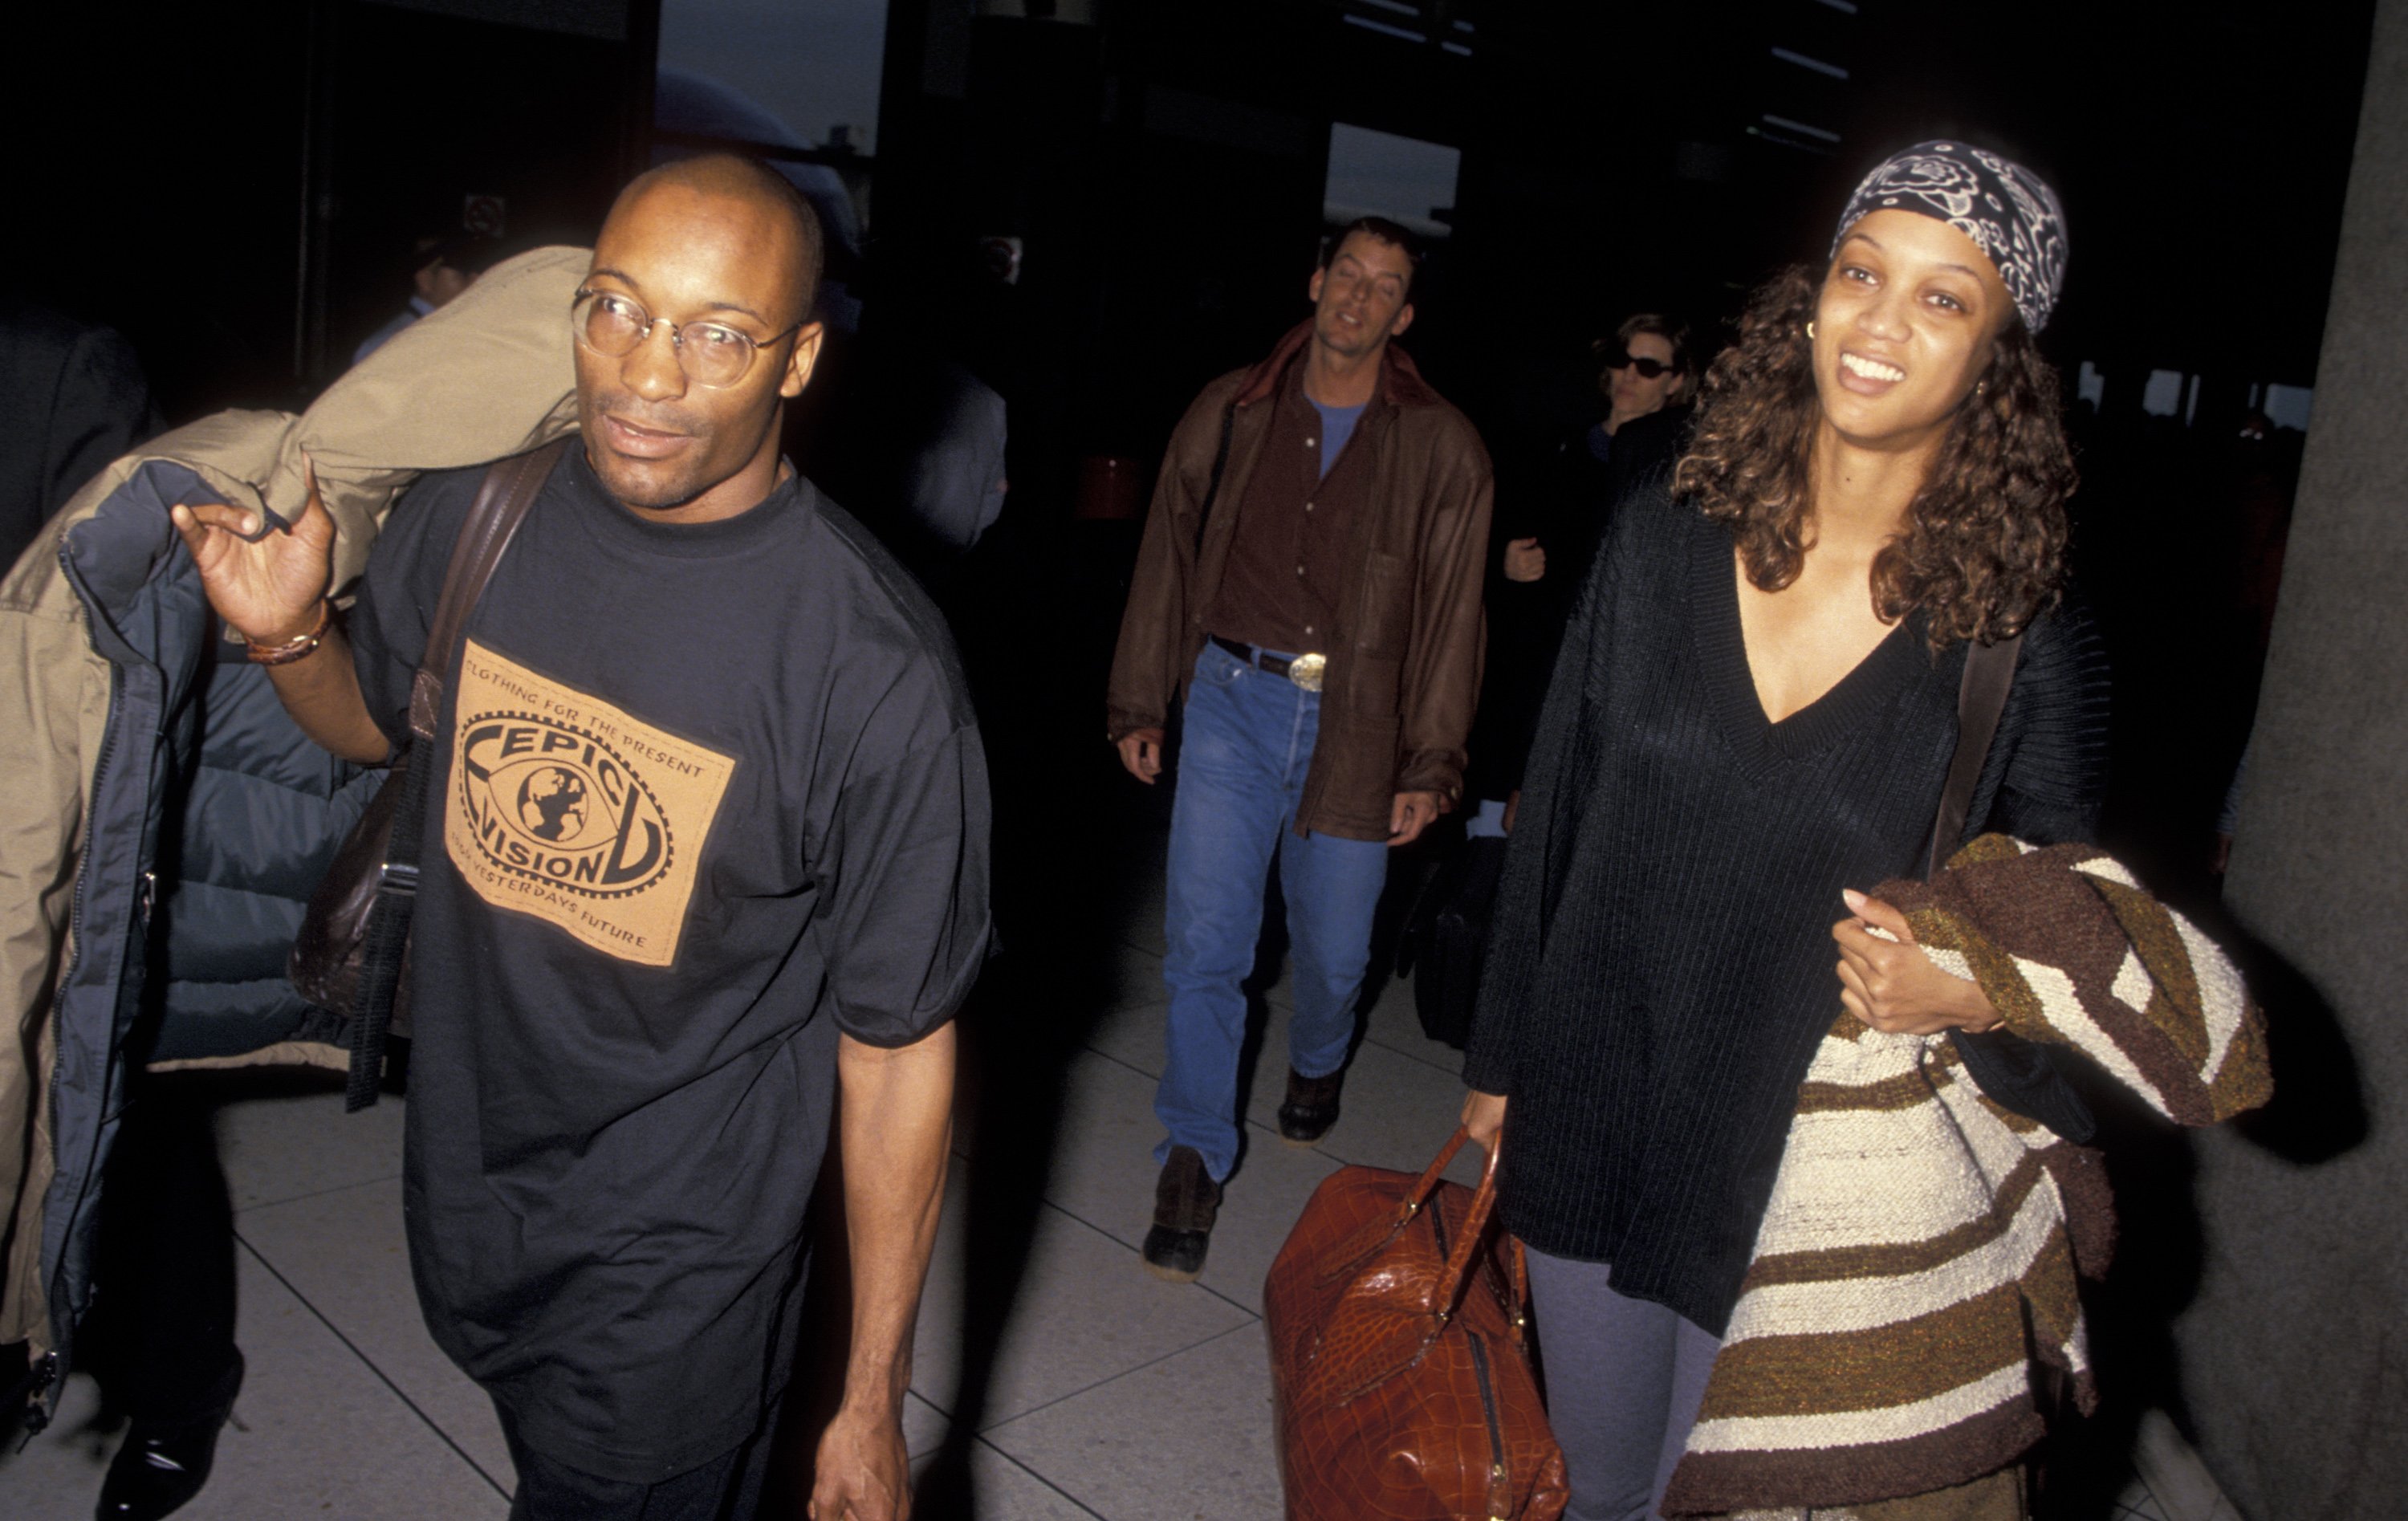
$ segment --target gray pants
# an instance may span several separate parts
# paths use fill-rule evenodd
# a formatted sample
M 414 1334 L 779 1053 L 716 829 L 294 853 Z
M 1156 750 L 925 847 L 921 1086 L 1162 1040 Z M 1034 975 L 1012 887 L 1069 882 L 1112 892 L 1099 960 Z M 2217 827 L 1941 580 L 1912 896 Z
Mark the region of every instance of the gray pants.
M 1564 1521 L 1642 1521 L 1654 1515 L 1695 1420 L 1720 1341 L 1664 1305 L 1623 1296 L 1610 1287 L 1608 1265 L 1572 1261 L 1526 1251 L 1550 1425 L 1565 1454 L 1571 1496 Z

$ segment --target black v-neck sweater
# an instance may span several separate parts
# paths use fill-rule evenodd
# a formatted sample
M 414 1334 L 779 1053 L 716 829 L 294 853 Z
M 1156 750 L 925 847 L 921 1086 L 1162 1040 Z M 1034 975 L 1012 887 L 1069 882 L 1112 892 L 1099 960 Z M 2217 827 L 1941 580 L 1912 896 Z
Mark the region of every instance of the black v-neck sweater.
M 1920 616 L 1909 616 L 1830 693 L 1777 725 L 1760 708 L 1741 636 L 1734 555 L 1727 534 L 1659 491 L 1630 499 L 1618 514 L 1568 631 L 1538 730 L 1499 895 L 1465 1076 L 1474 1089 L 1508 1095 L 1500 1202 L 1507 1227 L 1535 1250 L 1612 1266 L 1612 1284 L 1721 1335 L 1745 1270 L 1806 1066 L 1840 1007 L 1831 925 L 1846 915 L 1840 890 L 1916 874 L 1955 743 L 1964 645 L 1932 655 Z M 2071 601 L 2035 621 L 1969 818 L 1969 836 L 1990 827 L 2042 844 L 2092 838 L 2106 777 L 2107 673 L 2096 629 Z

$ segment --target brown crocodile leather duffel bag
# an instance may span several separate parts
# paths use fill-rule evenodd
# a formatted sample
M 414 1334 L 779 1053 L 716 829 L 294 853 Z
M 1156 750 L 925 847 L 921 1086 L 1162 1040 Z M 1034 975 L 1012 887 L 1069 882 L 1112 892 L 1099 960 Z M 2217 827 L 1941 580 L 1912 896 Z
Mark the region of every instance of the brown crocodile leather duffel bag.
M 1269 1271 L 1265 1291 L 1282 1472 L 1289 1521 L 1555 1521 L 1569 1499 L 1562 1455 L 1548 1428 L 1529 1362 L 1526 1336 L 1526 1280 L 1517 1241 L 1489 1229 L 1498 1176 L 1495 1149 L 1477 1192 L 1440 1178 L 1467 1138 L 1460 1128 L 1421 1176 L 1351 1165 L 1324 1181 L 1303 1212 Z

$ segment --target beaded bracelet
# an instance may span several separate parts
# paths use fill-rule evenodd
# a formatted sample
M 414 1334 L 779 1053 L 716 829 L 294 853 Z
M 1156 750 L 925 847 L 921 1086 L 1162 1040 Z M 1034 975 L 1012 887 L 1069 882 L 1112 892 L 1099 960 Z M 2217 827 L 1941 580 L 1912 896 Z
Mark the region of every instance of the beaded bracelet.
M 310 632 L 286 643 L 271 646 L 264 646 L 246 638 L 248 658 L 251 663 L 271 667 L 292 663 L 307 656 L 318 648 L 327 634 L 331 624 L 332 604 L 330 599 L 321 598 L 318 621 Z

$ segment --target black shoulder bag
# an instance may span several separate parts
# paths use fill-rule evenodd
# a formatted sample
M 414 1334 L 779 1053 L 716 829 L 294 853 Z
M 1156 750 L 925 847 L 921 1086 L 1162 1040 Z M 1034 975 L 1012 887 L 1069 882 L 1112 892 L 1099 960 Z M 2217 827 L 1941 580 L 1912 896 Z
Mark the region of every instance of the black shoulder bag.
M 2074 1144 L 2086 1143 L 2096 1133 L 2096 1121 L 2087 1105 L 2058 1071 L 2047 1048 L 2001 1028 L 1977 1033 L 1959 1028 L 1949 1033 L 1967 1072 L 1985 1095 L 2011 1111 L 2040 1123 Z M 1926 877 L 1936 877 L 1961 839 L 1972 800 L 2014 678 L 2021 635 L 1992 644 L 1970 645 L 1959 696 L 1959 736 L 1927 854 Z
M 335 857 L 309 902 L 288 961 L 288 976 L 304 999 L 348 1017 L 351 1040 L 346 1111 L 356 1111 L 376 1103 L 386 1037 L 395 1019 L 407 1017 L 408 944 L 425 811 L 428 765 L 411 763 L 421 744 L 432 745 L 444 696 L 445 672 L 463 641 L 466 623 L 522 521 L 569 442 L 564 439 L 491 465 L 455 541 L 423 654 L 413 680 L 408 719 L 413 740 L 397 753 L 383 782 Z

